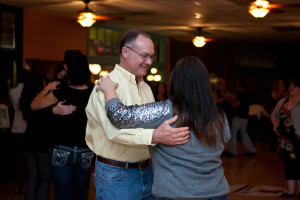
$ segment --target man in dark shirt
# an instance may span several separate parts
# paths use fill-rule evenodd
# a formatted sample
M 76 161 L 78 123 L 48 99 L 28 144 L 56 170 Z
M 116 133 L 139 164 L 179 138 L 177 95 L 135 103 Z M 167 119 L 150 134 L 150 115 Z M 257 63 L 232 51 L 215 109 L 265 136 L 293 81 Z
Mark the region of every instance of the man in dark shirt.
M 240 131 L 242 142 L 249 152 L 247 155 L 254 155 L 256 154 L 256 150 L 252 143 L 252 142 L 247 132 L 248 117 L 249 107 L 249 97 L 245 90 L 246 86 L 247 86 L 245 82 L 246 81 L 241 80 L 236 82 L 236 86 L 238 93 L 239 94 L 235 97 L 231 96 L 227 98 L 230 103 L 235 110 L 235 116 L 233 117 L 231 129 L 231 133 L 230 150 L 229 154 L 233 156 L 237 156 L 237 135 L 238 131 Z

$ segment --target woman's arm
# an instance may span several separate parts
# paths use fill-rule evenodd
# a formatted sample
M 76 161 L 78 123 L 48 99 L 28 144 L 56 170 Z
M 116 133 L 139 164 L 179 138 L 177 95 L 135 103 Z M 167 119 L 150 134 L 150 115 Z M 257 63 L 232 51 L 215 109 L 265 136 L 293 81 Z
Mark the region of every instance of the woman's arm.
M 151 103 L 139 105 L 133 105 L 127 106 L 122 103 L 119 99 L 113 98 L 108 101 L 105 106 L 106 112 L 108 117 L 112 124 L 121 129 L 136 128 L 151 128 L 153 129 L 158 127 L 162 123 L 172 117 L 171 103 L 169 100 L 165 101 Z
M 172 104 L 169 100 L 162 102 L 157 102 L 140 105 L 134 105 L 126 106 L 119 100 L 115 90 L 119 86 L 115 83 L 108 77 L 102 77 L 97 83 L 97 89 L 103 92 L 105 96 L 105 100 L 106 104 L 105 107 L 107 113 L 107 117 L 108 117 L 112 124 L 121 129 L 136 128 L 156 128 L 162 123 L 166 120 L 172 117 Z
M 278 134 L 277 127 L 279 126 L 278 119 L 278 113 L 281 106 L 286 99 L 287 98 L 282 98 L 284 99 L 279 100 L 277 103 L 270 116 L 270 119 L 273 126 L 273 131 L 277 134 Z
M 60 84 L 60 82 L 59 81 L 55 81 L 50 83 L 35 97 L 30 106 L 32 110 L 37 110 L 42 109 L 55 104 L 58 102 L 58 99 L 53 95 L 52 90 L 55 89 L 58 84 Z
M 273 126 L 272 130 L 273 128 L 273 132 L 277 133 L 278 131 L 277 130 L 278 124 L 277 119 L 274 113 L 273 112 L 270 116 L 270 118 L 271 122 Z

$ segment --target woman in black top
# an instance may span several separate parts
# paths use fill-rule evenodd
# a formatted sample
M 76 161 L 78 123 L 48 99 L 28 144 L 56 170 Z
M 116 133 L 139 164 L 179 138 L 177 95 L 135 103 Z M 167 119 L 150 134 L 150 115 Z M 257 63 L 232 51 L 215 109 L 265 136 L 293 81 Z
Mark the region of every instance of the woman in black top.
M 85 131 L 87 120 L 85 109 L 91 92 L 93 88 L 90 84 L 90 73 L 87 58 L 84 54 L 77 54 L 72 56 L 69 63 L 67 76 L 70 86 L 59 89 L 54 89 L 52 92 L 48 93 L 49 88 L 47 88 L 37 95 L 31 105 L 32 109 L 40 109 L 55 104 L 60 101 L 65 101 L 64 105 L 72 105 L 76 106 L 76 110 L 72 113 L 68 115 L 56 116 L 56 122 L 53 124 L 56 130 L 53 134 L 53 145 L 51 149 L 51 164 L 54 182 L 55 200 L 78 199 L 87 200 L 90 181 L 91 170 L 91 166 L 94 155 L 92 151 L 87 146 L 85 142 Z

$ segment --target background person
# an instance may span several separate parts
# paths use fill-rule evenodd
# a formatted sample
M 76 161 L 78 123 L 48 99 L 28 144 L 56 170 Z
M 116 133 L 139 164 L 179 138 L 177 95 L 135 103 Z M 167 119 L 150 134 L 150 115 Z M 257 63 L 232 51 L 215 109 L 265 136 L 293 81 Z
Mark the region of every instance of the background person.
M 27 122 L 27 126 L 25 134 L 25 152 L 27 164 L 28 171 L 28 175 L 26 193 L 26 200 L 49 200 L 49 189 L 51 177 L 49 158 L 50 146 L 50 141 L 51 127 L 52 123 L 51 118 L 52 113 L 51 112 L 52 107 L 48 107 L 37 111 L 32 110 L 30 107 L 31 102 L 38 93 L 43 90 L 48 81 L 44 76 L 37 74 L 32 74 L 31 78 L 24 84 L 24 88 L 21 96 L 20 103 L 22 110 L 23 115 Z
M 216 100 L 217 106 L 220 106 L 218 107 L 222 108 L 226 115 L 230 126 L 231 126 L 232 119 L 234 114 L 234 110 L 232 106 L 226 98 L 226 96 L 232 96 L 232 95 L 227 89 L 226 85 L 226 81 L 223 79 L 218 79 L 216 86 L 216 87 L 213 93 Z
M 267 132 L 263 132 L 263 127 L 265 127 L 266 122 L 265 118 L 269 118 L 269 115 L 263 106 L 263 101 L 259 98 L 257 97 L 253 99 L 251 104 L 249 106 L 249 115 L 247 127 L 247 131 L 249 136 L 252 141 L 260 142 L 264 142 L 260 139 L 267 138 L 268 138 Z
M 240 80 L 236 82 L 236 88 L 238 92 L 237 96 L 235 96 L 231 94 L 226 94 L 226 98 L 230 103 L 234 109 L 235 114 L 232 121 L 231 130 L 231 134 L 230 147 L 228 155 L 235 156 L 237 155 L 237 136 L 238 132 L 240 132 L 241 138 L 244 145 L 247 149 L 249 152 L 245 154 L 251 156 L 256 154 L 256 150 L 252 143 L 252 142 L 247 132 L 247 128 L 249 113 L 249 97 L 246 91 L 245 90 L 247 86 L 245 81 L 241 80 Z
M 281 79 L 277 79 L 275 80 L 274 80 L 271 93 L 270 110 L 270 112 L 272 112 L 275 106 L 278 102 L 281 99 L 289 95 L 287 91 L 283 80 Z
M 76 106 L 76 110 L 68 115 L 56 116 L 56 122 L 52 125 L 56 128 L 52 135 L 52 145 L 50 154 L 51 158 L 51 167 L 53 176 L 54 192 L 54 199 L 59 200 L 74 199 L 87 200 L 90 183 L 91 167 L 94 154 L 87 146 L 85 140 L 85 131 L 87 120 L 85 109 L 91 92 L 93 88 L 88 86 L 91 75 L 89 69 L 88 61 L 86 56 L 82 54 L 77 54 L 72 56 L 68 65 L 68 71 L 67 76 L 69 83 L 68 87 L 53 90 L 48 92 L 50 88 L 48 86 L 36 96 L 31 105 L 32 109 L 37 110 L 53 105 L 60 101 L 64 101 L 66 105 L 72 105 Z
M 121 130 L 112 125 L 106 115 L 104 96 L 102 92 L 96 92 L 96 87 L 91 94 L 86 110 L 88 121 L 86 132 L 86 141 L 88 145 L 97 155 L 94 178 L 96 190 L 96 199 L 123 200 L 139 200 L 152 199 L 151 189 L 152 185 L 152 167 L 149 159 L 150 155 L 147 146 L 159 142 L 172 145 L 185 143 L 189 133 L 188 128 L 184 128 L 174 129 L 169 125 L 170 121 L 165 123 L 157 129 L 139 129 Z M 155 57 L 154 45 L 149 34 L 141 30 L 133 29 L 124 33 L 120 40 L 120 64 L 116 64 L 114 70 L 109 74 L 112 79 L 120 84 L 117 92 L 121 100 L 126 104 L 138 104 L 154 102 L 154 98 L 150 87 L 143 80 Z
M 153 164 L 153 168 L 154 178 L 152 190 L 155 199 L 199 199 L 222 200 L 229 199 L 226 195 L 229 191 L 229 185 L 224 175 L 220 157 L 224 149 L 224 143 L 229 141 L 230 137 L 230 133 L 229 126 L 223 111 L 218 110 L 210 87 L 209 76 L 203 63 L 196 57 L 187 56 L 178 61 L 171 75 L 170 100 L 166 101 L 140 105 L 126 106 L 118 100 L 115 90 L 116 84 L 111 81 L 109 77 L 100 79 L 100 89 L 104 92 L 105 96 L 107 114 L 112 123 L 119 128 L 155 128 L 166 119 L 172 118 L 173 114 L 178 115 L 177 123 L 172 125 L 177 127 L 186 126 L 190 126 L 192 131 L 188 142 L 182 145 L 172 146 L 161 144 L 149 147 Z
M 59 65 L 58 65 L 54 72 L 53 81 L 58 81 L 61 83 L 57 86 L 58 88 L 67 87 L 69 83 L 68 82 L 66 75 L 67 74 L 67 70 L 66 66 L 62 63 Z
M 300 127 L 300 82 L 298 76 L 297 79 L 291 79 L 289 87 L 289 96 L 281 99 L 279 101 L 275 107 L 271 115 L 271 119 L 273 126 L 273 131 L 279 135 L 279 154 L 284 165 L 285 175 L 286 180 L 288 188 L 288 192 L 281 195 L 282 198 L 295 198 L 296 196 L 295 192 L 296 182 L 298 183 L 298 193 L 300 190 Z
M 161 82 L 157 84 L 154 91 L 154 97 L 156 102 L 159 101 L 166 101 L 168 98 L 167 87 L 165 83 Z
M 78 55 L 82 53 L 81 52 L 80 50 L 66 50 L 64 54 L 64 59 L 57 67 L 54 72 L 53 79 L 53 81 L 58 81 L 61 83 L 56 87 L 59 88 L 67 87 L 69 84 L 67 77 L 67 75 L 68 65 L 71 59 L 74 55 Z
M 285 86 L 283 79 L 275 79 L 273 82 L 272 90 L 270 95 L 268 99 L 267 98 L 266 109 L 268 113 L 272 113 L 275 107 L 279 100 L 283 98 L 288 96 L 288 93 Z M 275 151 L 277 150 L 278 142 L 278 136 L 273 131 L 273 126 L 271 120 L 269 119 L 270 120 L 266 120 L 265 127 L 266 127 L 264 132 L 268 135 L 269 141 L 269 148 L 271 151 Z
M 30 78 L 30 71 L 23 69 L 18 75 L 18 81 L 17 85 L 9 90 L 9 98 L 14 110 L 14 116 L 12 125 L 11 129 L 11 133 L 13 134 L 15 142 L 16 156 L 15 175 L 14 180 L 15 178 L 15 192 L 17 193 L 21 192 L 25 192 L 26 188 L 26 167 L 24 155 L 24 134 L 27 126 L 27 122 L 26 121 L 23 117 L 22 111 L 20 105 L 20 100 L 24 85 Z

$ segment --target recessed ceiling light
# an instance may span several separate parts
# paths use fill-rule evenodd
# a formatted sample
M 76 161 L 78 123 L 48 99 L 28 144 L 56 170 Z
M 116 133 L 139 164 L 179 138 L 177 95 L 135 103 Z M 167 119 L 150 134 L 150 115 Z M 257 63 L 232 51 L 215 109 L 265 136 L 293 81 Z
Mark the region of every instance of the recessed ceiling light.
M 196 1 L 195 0 L 194 4 L 200 6 L 202 4 L 200 3 Z
M 200 19 L 201 18 L 201 14 L 197 13 L 195 13 L 195 17 L 196 19 Z

